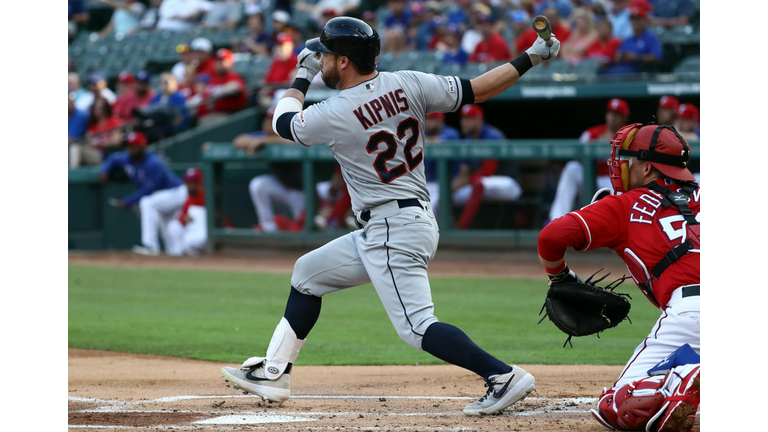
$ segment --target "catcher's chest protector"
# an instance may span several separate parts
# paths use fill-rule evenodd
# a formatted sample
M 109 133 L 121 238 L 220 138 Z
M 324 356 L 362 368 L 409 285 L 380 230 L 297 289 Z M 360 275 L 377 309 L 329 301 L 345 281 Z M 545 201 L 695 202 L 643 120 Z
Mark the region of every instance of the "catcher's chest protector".
M 658 279 L 662 272 L 684 255 L 690 252 L 698 252 L 700 245 L 700 223 L 695 217 L 692 210 L 688 207 L 688 201 L 694 191 L 698 188 L 698 184 L 691 182 L 685 183 L 678 193 L 658 184 L 654 181 L 644 186 L 662 195 L 661 204 L 665 207 L 675 206 L 683 216 L 685 225 L 684 240 L 679 244 L 669 250 L 663 259 L 658 262 L 650 271 L 639 257 L 631 249 L 624 249 L 624 259 L 630 272 L 640 288 L 646 296 L 655 306 L 659 308 L 659 303 L 654 297 L 651 285 L 652 279 Z

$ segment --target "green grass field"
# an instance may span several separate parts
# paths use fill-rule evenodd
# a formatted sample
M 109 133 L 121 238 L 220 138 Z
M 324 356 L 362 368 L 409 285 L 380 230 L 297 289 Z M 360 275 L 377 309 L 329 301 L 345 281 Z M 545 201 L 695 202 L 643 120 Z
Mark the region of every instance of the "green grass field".
M 281 318 L 290 287 L 290 276 L 233 272 L 84 267 L 68 266 L 68 347 L 151 354 L 236 363 L 255 355 L 264 355 L 275 326 Z M 435 313 L 440 320 L 460 327 L 476 342 L 492 354 L 509 363 L 534 364 L 623 364 L 650 329 L 659 314 L 633 284 L 625 283 L 617 291 L 632 294 L 631 324 L 627 322 L 596 337 L 573 338 L 574 348 L 561 348 L 566 338 L 548 319 L 537 325 L 546 289 L 545 282 L 522 279 L 433 278 L 431 282 Z M 319 321 L 308 338 L 297 365 L 441 364 L 439 360 L 412 348 L 397 337 L 372 286 L 368 285 L 325 296 Z

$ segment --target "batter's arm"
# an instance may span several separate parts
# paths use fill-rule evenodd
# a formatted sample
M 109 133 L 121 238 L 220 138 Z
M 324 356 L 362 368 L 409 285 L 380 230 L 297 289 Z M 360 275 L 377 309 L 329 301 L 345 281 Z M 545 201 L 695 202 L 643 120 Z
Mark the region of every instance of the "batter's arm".
M 475 78 L 470 81 L 474 95 L 474 102 L 479 103 L 483 102 L 503 92 L 516 83 L 519 79 L 526 71 L 544 61 L 557 57 L 560 47 L 560 42 L 553 36 L 549 39 L 552 43 L 550 46 L 539 36 L 530 48 L 509 63 L 501 65 Z

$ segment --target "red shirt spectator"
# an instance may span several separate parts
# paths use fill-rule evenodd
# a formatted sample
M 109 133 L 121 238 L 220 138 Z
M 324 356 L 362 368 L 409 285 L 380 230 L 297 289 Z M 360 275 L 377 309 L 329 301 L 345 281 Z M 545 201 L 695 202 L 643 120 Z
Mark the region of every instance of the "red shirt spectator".
M 604 18 L 595 24 L 598 37 L 584 52 L 584 58 L 592 59 L 596 59 L 600 61 L 602 65 L 606 65 L 610 63 L 614 60 L 617 50 L 622 41 L 613 35 L 613 29 L 611 21 Z
M 245 108 L 247 104 L 246 84 L 243 78 L 238 74 L 230 70 L 234 62 L 233 53 L 227 49 L 219 49 L 216 54 L 216 59 L 215 73 L 211 76 L 210 80 L 203 90 L 202 94 L 203 102 L 198 108 L 198 117 L 202 117 L 212 112 L 232 112 Z
M 497 32 L 493 28 L 494 23 L 493 18 L 487 15 L 480 15 L 478 18 L 479 28 L 479 32 L 482 36 L 482 40 L 476 45 L 475 49 L 470 57 L 470 62 L 481 62 L 508 61 L 512 59 L 512 54 L 504 38 Z
M 289 82 L 296 67 L 297 59 L 297 55 L 293 52 L 294 48 L 294 41 L 289 35 L 282 33 L 277 38 L 277 43 L 274 48 L 273 60 L 267 73 L 264 79 L 264 84 L 281 84 Z
M 103 98 L 97 98 L 91 106 L 90 122 L 86 132 L 86 137 L 88 144 L 102 148 L 107 146 L 119 144 L 119 138 L 121 134 L 121 128 L 123 121 L 115 115 L 108 101 Z
M 113 107 L 114 114 L 121 119 L 125 121 L 129 121 L 133 119 L 132 111 L 149 105 L 150 101 L 154 97 L 154 93 L 151 89 L 150 84 L 151 77 L 147 72 L 141 71 L 136 75 L 135 82 L 135 88 L 127 91 L 119 96 Z M 133 80 L 132 75 L 129 80 Z

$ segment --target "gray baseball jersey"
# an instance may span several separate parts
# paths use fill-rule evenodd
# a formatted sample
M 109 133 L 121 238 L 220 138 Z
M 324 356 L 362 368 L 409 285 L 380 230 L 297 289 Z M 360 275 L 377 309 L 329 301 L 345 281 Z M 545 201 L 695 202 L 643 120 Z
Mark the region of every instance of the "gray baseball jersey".
M 350 194 L 354 213 L 391 201 L 414 198 L 429 201 L 423 161 L 425 115 L 434 112 L 452 112 L 460 107 L 464 96 L 462 83 L 458 77 L 433 75 L 414 71 L 381 72 L 375 77 L 356 86 L 343 90 L 337 95 L 297 113 L 293 118 L 290 127 L 293 140 L 305 146 L 328 145 L 339 163 Z

